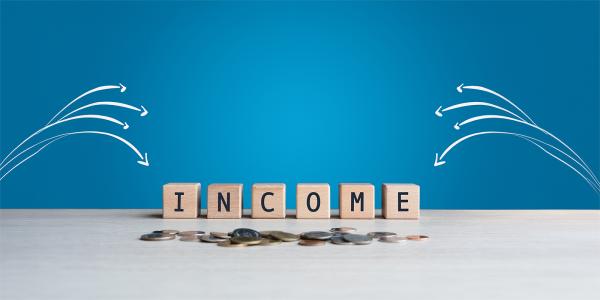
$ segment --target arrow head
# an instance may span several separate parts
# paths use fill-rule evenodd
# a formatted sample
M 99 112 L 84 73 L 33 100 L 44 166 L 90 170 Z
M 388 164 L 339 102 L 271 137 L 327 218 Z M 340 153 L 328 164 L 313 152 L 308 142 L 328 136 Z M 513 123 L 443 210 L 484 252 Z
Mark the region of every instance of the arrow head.
M 434 167 L 437 167 L 442 165 L 446 163 L 445 161 L 441 161 L 439 157 L 438 153 L 436 153 L 434 164 Z
M 441 112 L 442 106 L 439 106 L 435 112 L 435 114 L 437 117 L 441 117 L 443 116 Z
M 120 87 L 120 92 L 122 92 L 122 93 L 126 91 L 127 87 L 120 83 L 119 84 L 121 88 Z
M 129 126 L 127 122 L 124 122 L 123 129 L 126 130 L 130 127 Z
M 136 162 L 139 164 L 147 167 L 151 164 L 149 162 L 147 153 L 144 154 L 144 159 Z
M 454 126 L 453 126 L 455 130 L 460 130 L 459 122 L 456 122 Z
M 462 83 L 458 86 L 456 87 L 458 88 L 456 88 L 459 93 L 462 93 L 463 91 L 462 87 L 464 86 L 464 83 Z
M 141 107 L 142 111 L 140 115 L 142 117 L 146 116 L 148 113 L 147 109 L 142 105 Z

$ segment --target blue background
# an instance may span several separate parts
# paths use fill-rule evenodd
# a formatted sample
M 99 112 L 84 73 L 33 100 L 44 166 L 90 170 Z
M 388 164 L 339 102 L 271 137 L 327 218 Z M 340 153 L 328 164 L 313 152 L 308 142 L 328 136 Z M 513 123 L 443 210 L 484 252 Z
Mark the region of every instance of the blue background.
M 161 208 L 161 185 L 167 182 L 202 182 L 204 196 L 208 182 L 244 182 L 245 208 L 250 206 L 250 184 L 257 182 L 286 182 L 288 207 L 295 208 L 295 184 L 299 182 L 326 182 L 332 185 L 332 207 L 337 207 L 338 182 L 373 182 L 376 186 L 376 203 L 379 208 L 381 182 L 413 182 L 422 185 L 422 208 L 472 209 L 511 208 L 600 208 L 600 198 L 579 176 L 532 145 L 511 136 L 488 136 L 475 138 L 451 150 L 444 166 L 433 168 L 434 156 L 457 138 L 478 130 L 512 130 L 534 135 L 535 131 L 503 122 L 480 121 L 455 132 L 453 123 L 493 109 L 470 108 L 434 116 L 437 106 L 477 100 L 503 104 L 499 99 L 473 91 L 458 94 L 457 84 L 482 85 L 497 90 L 518 104 L 538 123 L 570 144 L 598 174 L 600 160 L 599 53 L 599 2 L 115 2 L 1 2 L 1 152 L 3 157 L 24 138 L 45 124 L 59 109 L 82 92 L 100 85 L 125 83 L 127 92 L 109 91 L 97 93 L 81 102 L 118 101 L 145 106 L 151 112 L 144 118 L 129 110 L 99 108 L 93 111 L 124 119 L 132 126 L 128 131 L 102 121 L 77 121 L 48 131 L 43 137 L 75 130 L 108 130 L 131 140 L 143 152 L 149 152 L 150 168 L 138 166 L 136 154 L 113 139 L 97 136 L 76 136 L 57 142 L 15 170 L 0 183 L 1 208 Z

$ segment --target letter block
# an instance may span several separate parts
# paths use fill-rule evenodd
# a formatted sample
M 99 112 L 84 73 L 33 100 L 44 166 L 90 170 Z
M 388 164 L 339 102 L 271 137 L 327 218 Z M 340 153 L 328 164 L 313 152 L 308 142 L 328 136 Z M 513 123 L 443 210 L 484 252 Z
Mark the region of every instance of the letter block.
M 330 188 L 329 184 L 305 183 L 303 184 L 297 184 L 296 191 L 296 218 L 301 219 L 330 219 Z
M 281 219 L 286 217 L 286 193 L 285 184 L 272 183 L 270 184 L 266 183 L 264 184 L 253 184 L 252 189 L 252 206 L 251 210 L 252 214 L 252 218 Z
M 374 187 L 372 184 L 364 183 L 357 183 L 353 184 L 343 183 L 339 185 L 339 204 L 340 218 L 345 219 L 373 219 L 375 216 L 374 193 Z
M 382 213 L 384 218 L 391 219 L 418 219 L 420 214 L 420 186 L 415 184 L 382 184 Z
M 187 218 L 197 218 L 200 201 L 200 183 L 171 183 L 163 185 L 163 218 L 170 218 L 174 219 Z
M 242 217 L 242 198 L 243 184 L 211 184 L 208 186 L 207 199 L 207 218 L 212 219 L 238 219 Z

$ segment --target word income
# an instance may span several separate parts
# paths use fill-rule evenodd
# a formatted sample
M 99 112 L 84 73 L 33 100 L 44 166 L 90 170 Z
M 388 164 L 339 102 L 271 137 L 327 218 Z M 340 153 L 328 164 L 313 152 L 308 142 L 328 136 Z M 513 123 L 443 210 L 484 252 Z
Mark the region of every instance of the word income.
M 418 219 L 420 208 L 420 187 L 415 184 L 382 184 L 382 214 L 385 219 Z M 200 195 L 201 187 L 200 183 L 170 183 L 163 186 L 163 218 L 198 218 L 201 200 Z M 375 219 L 375 198 L 374 185 L 366 183 L 340 183 L 339 188 L 339 203 L 340 219 Z M 209 184 L 207 194 L 207 219 L 236 219 L 242 217 L 242 184 Z M 252 195 L 251 218 L 282 219 L 286 217 L 286 185 L 282 183 L 258 183 L 252 185 Z M 300 219 L 330 219 L 330 185 L 325 183 L 303 183 L 296 186 L 296 217 Z

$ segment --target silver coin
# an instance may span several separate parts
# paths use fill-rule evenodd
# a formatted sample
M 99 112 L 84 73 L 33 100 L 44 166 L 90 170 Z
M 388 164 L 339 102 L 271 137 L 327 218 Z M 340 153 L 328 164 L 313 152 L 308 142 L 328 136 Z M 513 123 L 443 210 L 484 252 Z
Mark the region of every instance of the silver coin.
M 342 245 L 351 245 L 354 243 L 346 241 L 347 240 L 343 239 L 342 235 L 333 235 L 330 240 L 333 244 Z
M 215 243 L 227 240 L 228 239 L 225 239 L 217 238 L 208 234 L 206 234 L 200 237 L 201 241 L 211 243 Z
M 252 229 L 244 228 L 237 228 L 239 229 L 235 229 L 231 234 L 231 237 L 244 237 L 261 238 L 261 236 L 259 232 Z
M 393 243 L 407 242 L 406 241 L 408 240 L 404 237 L 402 237 L 395 235 L 397 236 L 381 236 L 379 239 L 380 242 Z
M 179 231 L 177 230 L 159 230 L 152 232 L 155 233 L 170 234 L 175 235 L 179 233 Z
M 372 242 L 372 238 L 366 235 L 354 234 L 347 234 L 342 236 L 343 239 L 356 245 L 366 245 L 371 243 Z
M 171 234 L 167 234 L 152 232 L 154 233 L 145 234 L 140 237 L 141 240 L 148 241 L 158 241 L 173 240 L 175 237 L 176 236 Z
M 179 234 L 177 235 L 181 236 L 201 236 L 205 234 L 205 232 L 203 231 L 185 231 L 177 233 Z
M 229 239 L 230 237 L 227 233 L 221 232 L 210 232 L 210 235 L 213 237 L 221 239 Z
M 348 227 L 339 227 L 335 228 L 331 228 L 330 231 L 330 232 L 335 233 L 348 233 L 355 232 L 356 230 L 356 228 Z
M 374 239 L 378 239 L 384 236 L 395 236 L 398 234 L 391 232 L 369 232 L 367 235 Z
M 301 238 L 303 239 L 316 240 L 328 240 L 332 237 L 332 233 L 323 231 L 313 231 L 309 232 L 306 232 L 301 234 Z
M 201 236 L 193 235 L 183 235 L 185 236 L 181 236 L 179 240 L 181 241 L 190 242 L 200 242 L 201 240 Z

